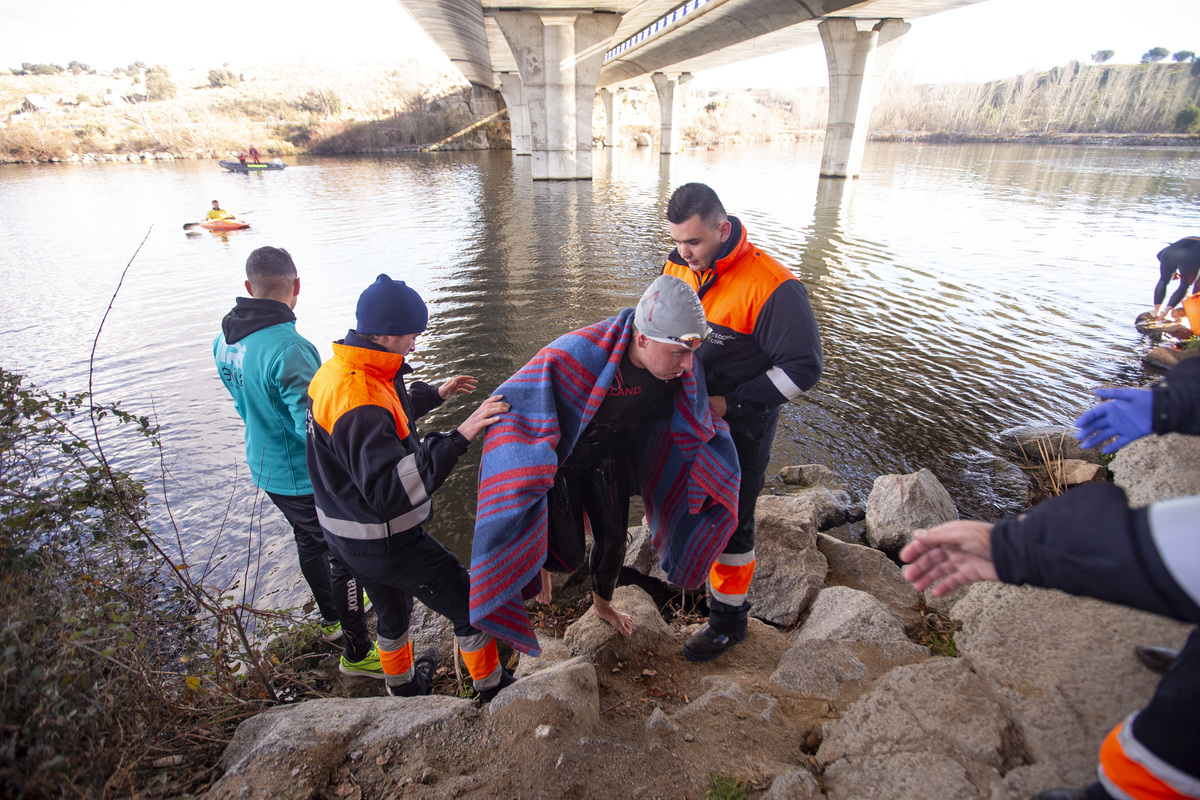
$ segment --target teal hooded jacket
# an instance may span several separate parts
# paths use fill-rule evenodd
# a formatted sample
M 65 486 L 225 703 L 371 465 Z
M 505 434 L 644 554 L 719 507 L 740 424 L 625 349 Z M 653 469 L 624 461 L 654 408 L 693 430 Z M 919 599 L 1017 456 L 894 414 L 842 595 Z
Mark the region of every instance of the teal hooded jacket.
M 306 398 L 309 381 L 322 363 L 317 349 L 296 331 L 294 315 L 286 304 L 273 300 L 238 297 L 234 308 L 222 319 L 222 333 L 214 339 L 213 352 L 218 372 L 245 424 L 246 456 L 254 483 L 264 491 L 287 496 L 307 495 L 313 492 L 306 464 Z

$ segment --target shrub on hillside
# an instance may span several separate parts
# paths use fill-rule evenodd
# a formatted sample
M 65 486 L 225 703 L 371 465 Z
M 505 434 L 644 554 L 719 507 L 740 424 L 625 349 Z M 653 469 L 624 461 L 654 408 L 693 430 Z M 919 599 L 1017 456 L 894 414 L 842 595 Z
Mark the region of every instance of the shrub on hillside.
M 164 66 L 156 66 L 149 69 L 146 74 L 146 82 L 147 98 L 151 101 L 159 101 L 173 99 L 177 94 L 177 86 L 171 79 L 168 69 Z
M 1177 133 L 1193 133 L 1200 130 L 1200 109 L 1190 100 L 1177 114 L 1174 121 L 1174 131 Z
M 214 88 L 226 87 L 236 85 L 241 79 L 239 75 L 231 70 L 222 68 L 209 70 L 208 75 L 209 85 Z

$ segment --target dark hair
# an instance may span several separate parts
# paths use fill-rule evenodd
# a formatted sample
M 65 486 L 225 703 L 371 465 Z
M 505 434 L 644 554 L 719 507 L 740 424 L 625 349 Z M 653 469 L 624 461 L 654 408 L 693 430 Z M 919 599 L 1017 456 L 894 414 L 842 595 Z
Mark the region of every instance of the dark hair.
M 256 294 L 268 295 L 289 291 L 297 276 L 296 267 L 288 251 L 279 247 L 265 246 L 252 251 L 246 262 L 246 276 Z
M 670 198 L 667 209 L 667 220 L 674 224 L 680 224 L 697 215 L 708 225 L 718 225 L 726 220 L 727 216 L 724 208 L 714 190 L 702 183 L 688 183 L 677 188 Z

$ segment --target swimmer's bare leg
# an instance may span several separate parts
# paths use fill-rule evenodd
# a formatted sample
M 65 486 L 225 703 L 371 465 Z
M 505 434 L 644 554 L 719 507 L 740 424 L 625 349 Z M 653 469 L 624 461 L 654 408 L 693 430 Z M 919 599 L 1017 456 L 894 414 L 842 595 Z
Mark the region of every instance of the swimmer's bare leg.
M 535 597 L 538 603 L 547 604 L 551 603 L 552 592 L 551 575 L 549 571 L 544 568 L 540 569 L 541 585 L 541 590 Z
M 633 620 L 631 616 L 617 610 L 610 601 L 603 599 L 593 591 L 594 608 L 599 617 L 614 627 L 618 632 L 627 637 L 631 636 L 634 628 Z

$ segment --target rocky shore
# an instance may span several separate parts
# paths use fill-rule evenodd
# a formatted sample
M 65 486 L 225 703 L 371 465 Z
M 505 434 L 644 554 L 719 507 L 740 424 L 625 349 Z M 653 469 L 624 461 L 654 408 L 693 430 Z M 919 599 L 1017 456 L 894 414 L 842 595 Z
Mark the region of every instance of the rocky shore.
M 701 798 L 722 787 L 752 798 L 925 799 L 1024 798 L 1056 786 L 1082 786 L 1093 780 L 1098 744 L 1115 723 L 1148 700 L 1157 681 L 1131 654 L 1135 644 L 1181 646 L 1189 626 L 1144 613 L 1042 589 L 979 583 L 938 601 L 914 592 L 891 557 L 912 529 L 956 517 L 952 501 L 930 472 L 879 477 L 865 502 L 851 496 L 837 475 L 822 466 L 787 468 L 759 503 L 750 636 L 717 661 L 699 665 L 683 659 L 679 648 L 699 619 L 665 619 L 660 609 L 681 591 L 664 583 L 645 528 L 635 528 L 616 604 L 635 617 L 635 633 L 626 640 L 589 611 L 560 636 L 542 635 L 543 657 L 519 661 L 520 680 L 487 706 L 448 696 L 390 699 L 376 682 L 357 679 L 343 684 L 352 699 L 320 699 L 274 709 L 242 723 L 222 759 L 223 774 L 206 798 Z M 1120 451 L 1109 468 L 1135 504 L 1200 492 L 1200 440 L 1173 434 L 1139 440 Z M 1092 466 L 1085 480 L 1109 479 L 1093 455 L 1070 451 L 1066 431 L 1026 429 L 1003 437 L 1015 460 L 1081 461 Z M 452 632 L 429 613 L 414 647 L 435 643 L 451 665 Z M 869 545 L 847 541 L 847 523 L 864 520 Z

